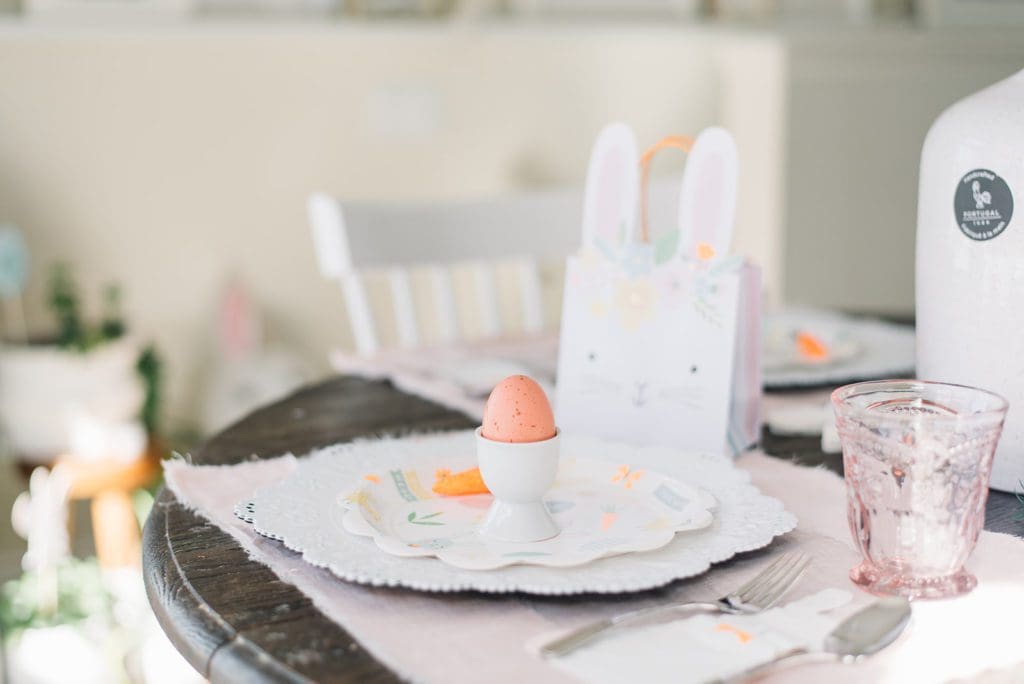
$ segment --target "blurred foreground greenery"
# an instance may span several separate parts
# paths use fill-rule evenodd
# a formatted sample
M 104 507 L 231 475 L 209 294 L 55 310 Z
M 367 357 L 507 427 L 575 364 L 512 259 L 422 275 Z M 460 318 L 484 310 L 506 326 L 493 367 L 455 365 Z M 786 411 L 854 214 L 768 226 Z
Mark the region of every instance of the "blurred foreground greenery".
M 53 571 L 42 573 L 31 571 L 25 572 L 18 578 L 5 582 L 0 593 L 0 626 L 6 639 L 25 629 L 77 624 L 89 620 L 113 621 L 112 610 L 113 600 L 104 583 L 102 572 L 95 559 L 79 559 L 69 556 Z

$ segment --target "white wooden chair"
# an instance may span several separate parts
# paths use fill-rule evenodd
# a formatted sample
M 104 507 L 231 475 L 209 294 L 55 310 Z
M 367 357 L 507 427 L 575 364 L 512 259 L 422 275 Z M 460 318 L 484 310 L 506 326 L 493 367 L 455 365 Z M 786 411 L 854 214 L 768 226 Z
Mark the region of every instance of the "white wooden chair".
M 460 324 L 452 278 L 452 265 L 468 266 L 473 274 L 476 327 L 479 338 L 499 338 L 509 331 L 503 329 L 495 274 L 500 264 L 513 264 L 517 273 L 520 320 L 517 331 L 530 335 L 544 332 L 545 314 L 539 264 L 559 262 L 578 248 L 582 211 L 582 187 L 578 189 L 531 193 L 493 201 L 394 203 L 344 202 L 323 193 L 315 193 L 308 199 L 308 214 L 321 272 L 326 278 L 340 282 L 358 355 L 369 358 L 382 350 L 380 327 L 367 291 L 367 275 L 382 273 L 387 280 L 398 348 L 415 349 L 424 345 L 423 324 L 417 315 L 416 298 L 410 272 L 415 268 L 426 268 L 429 273 L 431 309 L 441 345 L 464 340 L 467 327 Z M 678 195 L 678 181 L 651 180 L 649 202 L 652 222 L 674 222 Z
M 380 327 L 369 297 L 366 278 L 374 272 L 386 277 L 399 348 L 412 349 L 423 345 L 423 321 L 419 320 L 410 273 L 411 269 L 428 269 L 432 307 L 441 344 L 463 340 L 467 326 L 460 325 L 452 276 L 453 265 L 470 269 L 472 274 L 475 327 L 479 337 L 497 338 L 508 332 L 503 327 L 495 274 L 500 265 L 515 268 L 519 305 L 518 331 L 532 335 L 543 331 L 545 318 L 539 265 L 546 261 L 559 261 L 577 247 L 581 212 L 582 192 L 559 191 L 525 195 L 506 200 L 454 203 L 345 203 L 319 192 L 308 200 L 308 213 L 321 272 L 327 278 L 340 282 L 357 350 L 360 356 L 371 356 L 382 350 Z

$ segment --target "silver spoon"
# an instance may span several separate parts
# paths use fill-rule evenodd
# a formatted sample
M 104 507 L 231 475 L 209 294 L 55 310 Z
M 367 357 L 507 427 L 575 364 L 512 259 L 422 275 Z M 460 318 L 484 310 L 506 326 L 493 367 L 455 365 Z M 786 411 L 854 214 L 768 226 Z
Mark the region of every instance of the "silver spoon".
M 903 632 L 911 616 L 911 608 L 909 602 L 901 598 L 885 598 L 866 607 L 844 620 L 826 637 L 824 651 L 810 651 L 804 646 L 781 654 L 773 661 L 760 665 L 729 678 L 719 681 L 723 684 L 735 684 L 748 681 L 784 666 L 789 666 L 805 662 L 837 661 L 844 663 L 852 663 L 877 652 L 889 645 Z

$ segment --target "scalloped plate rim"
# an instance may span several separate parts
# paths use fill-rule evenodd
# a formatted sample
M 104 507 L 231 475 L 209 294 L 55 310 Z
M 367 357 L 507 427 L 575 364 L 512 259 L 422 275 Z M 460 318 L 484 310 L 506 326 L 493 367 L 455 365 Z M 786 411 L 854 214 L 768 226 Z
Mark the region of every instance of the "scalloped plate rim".
M 742 539 L 729 535 L 727 544 L 712 539 L 698 549 L 689 549 L 684 558 L 672 557 L 672 563 L 664 562 L 656 568 L 657 572 L 629 575 L 626 580 L 603 581 L 599 578 L 580 577 L 575 572 L 570 582 L 564 574 L 554 575 L 549 582 L 544 575 L 536 578 L 502 576 L 502 572 L 525 566 L 514 566 L 493 572 L 473 573 L 472 579 L 460 579 L 451 575 L 434 579 L 414 578 L 379 567 L 363 567 L 342 565 L 321 548 L 310 547 L 291 532 L 280 535 L 261 529 L 258 520 L 254 520 L 254 531 L 276 540 L 314 566 L 328 570 L 342 581 L 374 587 L 396 587 L 435 593 L 474 591 L 484 593 L 503 593 L 520 592 L 534 595 L 557 596 L 630 593 L 658 588 L 679 580 L 701 575 L 715 564 L 726 561 L 740 553 L 746 553 L 767 547 L 778 537 L 796 529 L 798 520 L 777 498 L 764 495 L 750 480 L 749 473 L 739 468 L 726 456 L 704 452 L 688 452 L 695 462 L 712 461 L 715 468 L 728 471 L 728 482 L 722 481 L 722 492 L 730 492 L 749 509 L 756 501 L 759 505 L 757 531 Z M 350 452 L 382 440 L 370 440 L 336 444 L 316 450 L 301 460 L 297 470 L 318 456 L 337 458 L 339 451 Z M 583 574 L 590 567 L 614 568 L 617 576 L 628 570 L 630 560 L 644 554 L 630 554 L 600 559 L 584 567 Z M 672 458 L 679 458 L 680 451 L 661 448 L 644 448 L 612 444 L 607 446 L 644 451 L 654 450 L 671 451 Z M 437 564 L 438 568 L 446 567 L 437 558 L 395 559 L 418 564 Z M 729 503 L 717 490 L 701 482 L 699 486 L 714 494 L 723 508 Z M 431 434 L 427 439 L 440 439 L 460 436 L 458 431 Z M 673 550 L 670 544 L 651 553 L 660 554 Z M 253 502 L 257 504 L 265 489 L 253 495 Z M 533 567 L 537 570 L 557 572 L 557 569 Z M 705 535 L 708 530 L 699 530 L 694 534 Z M 425 436 L 419 435 L 414 438 L 422 441 Z

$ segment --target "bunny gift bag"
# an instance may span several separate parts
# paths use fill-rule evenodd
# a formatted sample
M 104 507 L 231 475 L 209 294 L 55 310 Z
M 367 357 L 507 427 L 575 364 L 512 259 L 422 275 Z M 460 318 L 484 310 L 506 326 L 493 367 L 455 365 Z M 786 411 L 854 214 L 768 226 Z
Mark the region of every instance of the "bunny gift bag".
M 563 432 L 589 434 L 634 444 L 675 446 L 691 450 L 739 451 L 758 441 L 760 428 L 760 273 L 756 267 L 729 253 L 735 208 L 737 176 L 736 146 L 726 130 L 708 127 L 694 140 L 671 137 L 654 146 L 639 161 L 633 131 L 624 124 L 612 124 L 601 133 L 592 152 L 585 193 L 581 252 L 568 258 L 558 365 L 557 418 Z M 676 224 L 647 226 L 646 179 L 650 155 L 664 147 L 677 147 L 689 152 L 679 198 Z

